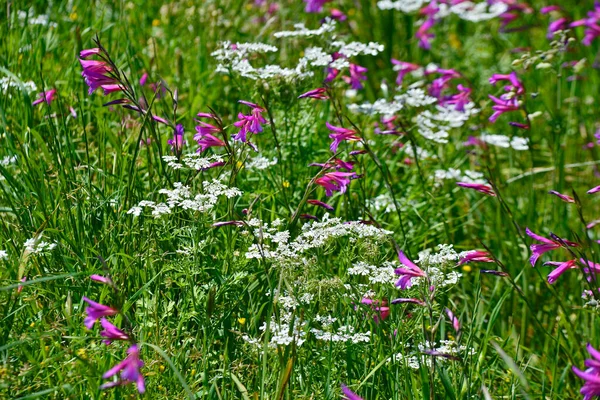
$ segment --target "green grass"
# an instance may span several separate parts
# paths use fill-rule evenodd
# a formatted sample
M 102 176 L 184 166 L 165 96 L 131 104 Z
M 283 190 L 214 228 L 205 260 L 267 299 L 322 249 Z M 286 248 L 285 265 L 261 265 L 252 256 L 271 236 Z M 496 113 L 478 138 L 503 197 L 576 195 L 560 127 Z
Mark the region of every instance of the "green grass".
M 597 308 L 585 306 L 580 293 L 590 287 L 581 271 L 568 271 L 552 286 L 545 281 L 551 267 L 529 265 L 531 239 L 523 233 L 526 227 L 548 238 L 550 232 L 583 244 L 578 251 L 597 262 L 598 232 L 583 225 L 597 218 L 597 198 L 584 192 L 597 185 L 598 145 L 584 149 L 598 127 L 598 43 L 583 47 L 580 28 L 567 34 L 577 40 L 548 60 L 550 68 L 514 66 L 526 88 L 526 113 L 542 112 L 526 131 L 510 127 L 506 115 L 490 125 L 491 103 L 487 95 L 501 93 L 486 81 L 492 74 L 511 72 L 516 48 L 547 52 L 552 48 L 546 37 L 548 18 L 535 11 L 513 23 L 528 30 L 502 34 L 497 20 L 472 23 L 449 16 L 438 23 L 432 51 L 420 50 L 414 37 L 418 16 L 377 9 L 375 1 L 339 1 L 332 5 L 348 14 L 348 21 L 337 25 L 337 39 L 385 45 L 379 55 L 353 57 L 351 61 L 369 68 L 368 79 L 355 100 L 345 95 L 348 85 L 339 78 L 331 85 L 329 102 L 296 97 L 322 85 L 323 72 L 317 67 L 314 77 L 296 81 L 273 79 L 264 82 L 218 73 L 212 53 L 221 41 L 270 43 L 280 50 L 250 58 L 253 65 L 277 64 L 294 67 L 306 47 L 331 45 L 326 37 L 276 39 L 273 34 L 301 22 L 314 30 L 326 13 L 307 14 L 301 1 L 282 0 L 273 15 L 250 1 L 102 2 L 11 2 L 0 11 L 0 78 L 10 78 L 11 86 L 0 94 L 0 158 L 16 156 L 16 163 L 0 164 L 0 248 L 9 254 L 0 264 L 0 398 L 125 398 L 139 395 L 132 384 L 101 392 L 102 374 L 126 356 L 127 343 L 102 344 L 98 328 L 85 330 L 83 296 L 123 311 L 110 321 L 128 331 L 140 347 L 148 398 L 251 399 L 339 399 L 342 381 L 365 399 L 483 398 L 487 389 L 493 398 L 576 399 L 582 383 L 569 369 L 584 364 L 586 343 L 598 344 Z M 215 110 L 233 135 L 237 113 L 250 111 L 237 100 L 253 101 L 268 109 L 265 131 L 253 138 L 263 156 L 279 162 L 263 171 L 247 167 L 253 151 L 239 146 L 225 166 L 202 172 L 168 167 L 161 157 L 170 154 L 171 129 L 118 106 L 102 107 L 119 95 L 88 94 L 78 59 L 79 50 L 93 47 L 96 35 L 132 83 L 137 96 L 145 95 L 154 113 L 174 121 L 172 97 L 155 98 L 150 88 L 137 85 L 143 71 L 179 93 L 175 121 L 184 125 L 187 143 L 183 153 L 194 153 L 195 114 Z M 372 126 L 379 118 L 349 112 L 347 104 L 393 97 L 396 75 L 389 61 L 391 57 L 423 65 L 433 63 L 460 71 L 480 112 L 461 127 L 450 131 L 449 143 L 441 145 L 423 138 L 416 126 L 417 109 L 406 108 L 398 113 L 405 136 L 376 135 Z M 379 298 L 429 297 L 428 288 L 418 285 L 404 292 L 388 284 L 372 284 L 365 278 L 347 272 L 358 261 L 378 266 L 396 259 L 397 246 L 415 261 L 420 251 L 449 243 L 458 251 L 488 248 L 499 263 L 443 267 L 463 274 L 457 284 L 437 289 L 425 308 L 410 304 L 391 305 L 390 318 L 376 325 L 370 309 L 359 301 L 368 288 Z M 251 245 L 269 242 L 268 235 L 243 226 L 212 227 L 213 222 L 257 218 L 267 224 L 281 219 L 278 231 L 289 230 L 292 240 L 303 233 L 300 213 L 328 214 L 306 203 L 307 198 L 324 200 L 335 207 L 330 216 L 346 221 L 366 220 L 392 233 L 384 239 L 335 237 L 287 262 L 244 256 Z M 202 192 L 202 182 L 217 179 L 244 192 L 241 196 L 220 199 L 208 213 L 179 210 L 155 220 L 146 209 L 138 218 L 126 212 L 142 200 L 165 201 L 159 191 L 181 181 L 195 193 Z M 339 157 L 353 161 L 362 178 L 352 181 L 347 192 L 329 197 L 312 180 L 320 170 L 307 164 L 326 161 L 332 156 L 326 123 L 359 129 L 371 152 L 350 158 L 348 151 L 362 148 L 357 143 L 342 143 Z M 454 360 L 429 357 L 416 369 L 392 355 L 410 355 L 433 336 L 438 341 L 453 338 L 467 348 Z M 450 168 L 483 172 L 501 195 L 495 198 L 456 186 L 452 179 L 436 185 L 435 170 Z M 288 312 L 275 292 L 297 299 L 290 329 L 301 328 L 305 342 L 269 347 L 270 336 Z M 467 152 L 462 142 L 484 133 L 529 137 L 530 149 L 522 152 L 494 146 Z M 346 325 L 368 336 L 369 342 L 319 340 L 311 329 L 322 327 L 316 316 L 336 316 L 335 328 Z M 43 254 L 30 254 L 23 243 L 37 235 L 58 246 Z M 45 16 L 57 26 L 36 25 L 19 20 L 18 9 Z M 30 106 L 39 91 L 56 87 L 59 96 L 49 105 Z M 582 18 L 594 5 L 588 1 L 565 7 L 573 19 Z M 586 60 L 577 80 L 567 80 L 572 73 L 562 62 Z M 447 306 L 458 316 L 463 328 L 458 338 L 444 312 Z M 567 204 L 547 194 L 548 189 L 579 197 L 577 204 Z M 110 275 L 118 290 L 90 281 L 90 274 Z M 433 156 L 422 158 L 396 144 L 415 144 Z M 542 261 L 573 258 L 563 248 L 543 257 Z M 371 199 L 386 194 L 390 210 L 376 207 Z M 502 269 L 509 277 L 480 274 L 480 269 Z M 23 83 L 33 81 L 39 89 L 31 93 Z M 207 151 L 224 155 L 223 147 Z M 525 113 L 512 114 L 522 122 Z M 533 1 L 536 11 L 545 4 Z

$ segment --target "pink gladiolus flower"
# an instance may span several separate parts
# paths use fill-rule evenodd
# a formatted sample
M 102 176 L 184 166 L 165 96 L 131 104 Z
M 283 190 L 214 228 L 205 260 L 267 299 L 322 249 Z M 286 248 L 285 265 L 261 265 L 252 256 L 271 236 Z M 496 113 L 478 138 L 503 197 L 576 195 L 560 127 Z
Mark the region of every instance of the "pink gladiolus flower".
M 240 112 L 238 115 L 239 120 L 233 124 L 233 125 L 241 129 L 238 134 L 234 135 L 232 139 L 247 143 L 247 133 L 257 134 L 263 131 L 262 125 L 267 123 L 266 119 L 262 115 L 266 110 L 256 104 L 240 100 L 239 103 L 246 105 L 252 108 L 251 115 L 245 115 Z
M 542 244 L 532 244 L 530 247 L 532 254 L 530 261 L 531 265 L 534 266 L 541 255 L 549 251 L 557 249 L 563 246 L 562 244 L 556 241 L 546 238 L 534 233 L 528 228 L 526 228 L 526 234 L 536 240 L 542 242 Z M 564 240 L 565 244 L 571 247 L 575 247 L 579 246 L 578 244 L 570 241 Z
M 357 141 L 361 139 L 354 130 L 349 129 L 341 127 L 337 127 L 330 124 L 326 121 L 326 125 L 329 130 L 333 132 L 328 136 L 335 141 L 333 141 L 330 146 L 330 150 L 335 154 L 339 145 L 342 141 Z
M 376 313 L 373 317 L 376 324 L 388 318 L 390 313 L 390 309 L 387 305 L 387 300 L 374 300 L 366 297 L 361 300 L 361 304 L 365 304 L 370 306 L 372 310 L 376 312 Z
M 148 78 L 148 74 L 147 73 L 143 73 L 143 74 L 140 78 L 139 82 L 140 86 L 145 86 L 146 83 Z
M 318 88 L 309 91 L 299 96 L 298 95 L 298 99 L 307 98 L 312 98 L 321 100 L 325 100 L 329 98 L 325 93 L 326 93 L 326 89 L 324 88 Z
M 318 13 L 322 11 L 324 4 L 331 1 L 332 0 L 302 0 L 306 3 L 305 12 L 310 13 Z
M 346 83 L 351 84 L 352 89 L 358 90 L 363 89 L 362 81 L 366 81 L 367 79 L 366 73 L 368 70 L 367 68 L 351 63 L 349 67 L 350 76 L 344 76 L 343 78 Z
M 430 32 L 431 28 L 435 25 L 435 19 L 429 17 L 418 29 L 415 36 L 419 41 L 419 47 L 427 50 L 431 50 L 431 42 L 435 36 L 434 34 Z
M 459 83 L 457 86 L 459 93 L 453 95 L 448 98 L 443 100 L 442 103 L 445 104 L 455 105 L 455 109 L 458 111 L 463 111 L 466 104 L 470 103 L 470 96 L 472 92 L 472 89 L 466 87 Z
M 491 263 L 496 262 L 487 251 L 481 251 L 475 250 L 471 251 L 459 260 L 457 264 L 459 266 L 471 262 L 484 262 Z
M 113 284 L 112 280 L 108 277 L 107 277 L 100 275 L 98 275 L 94 274 L 90 276 L 90 279 L 96 282 L 112 286 Z
M 106 319 L 106 318 L 102 318 L 100 322 L 104 330 L 100 332 L 101 336 L 108 338 L 102 341 L 108 345 L 112 343 L 113 340 L 128 340 L 131 338 L 127 334 L 118 328 Z
M 584 380 L 584 384 L 581 388 L 580 393 L 584 396 L 584 400 L 592 400 L 600 395 L 600 352 L 594 348 L 591 344 L 587 343 L 587 350 L 591 357 L 590 359 L 586 359 L 584 364 L 587 369 L 584 371 L 580 370 L 574 366 L 571 368 L 575 375 Z
M 563 273 L 569 269 L 577 268 L 576 260 L 570 260 L 563 262 L 559 262 L 549 261 L 544 263 L 543 266 L 550 265 L 558 267 L 550 273 L 547 278 L 549 284 L 553 284 Z
M 310 220 L 319 221 L 319 218 L 317 216 L 310 214 L 301 214 L 300 217 L 302 219 Z
M 34 106 L 43 102 L 46 102 L 49 106 L 54 99 L 56 94 L 56 89 L 50 89 L 52 90 L 45 91 L 38 94 L 38 99 L 33 102 L 32 105 Z
M 509 125 L 520 129 L 524 129 L 526 130 L 530 129 L 530 126 L 526 124 L 515 122 L 509 122 Z
M 569 28 L 569 20 L 566 18 L 562 17 L 549 23 L 547 37 L 548 39 L 552 39 L 554 35 L 555 32 L 565 30 Z
M 330 13 L 330 17 L 334 20 L 336 20 L 342 22 L 347 20 L 347 16 L 341 10 L 337 9 L 331 9 Z
M 498 117 L 505 113 L 520 110 L 520 105 L 517 98 L 507 99 L 498 98 L 489 94 L 488 96 L 496 104 L 492 106 L 494 113 L 490 116 L 489 121 L 495 123 Z
M 452 324 L 453 328 L 457 334 L 460 332 L 461 327 L 460 323 L 458 319 L 453 313 L 450 309 L 446 308 L 445 311 L 448 317 Z
M 491 186 L 484 184 L 473 183 L 463 182 L 457 182 L 457 185 L 466 188 L 473 189 L 480 192 L 490 196 L 494 197 L 497 195 L 496 194 Z
M 398 86 L 402 85 L 403 80 L 406 75 L 421 68 L 419 65 L 402 61 L 397 60 L 392 58 L 390 62 L 395 65 L 394 70 L 398 72 L 396 83 Z
M 426 273 L 416 265 L 401 251 L 399 251 L 398 256 L 401 263 L 404 267 L 400 267 L 395 269 L 395 274 L 400 276 L 400 279 L 396 282 L 395 286 L 399 287 L 402 289 L 406 289 L 410 288 L 413 284 L 412 279 L 418 277 L 426 277 Z
M 318 200 L 314 200 L 310 199 L 312 200 L 307 200 L 307 203 L 313 205 L 321 207 L 326 209 L 330 211 L 334 211 L 334 207 L 324 202 Z
M 568 203 L 575 203 L 575 199 L 573 197 L 566 195 L 565 195 L 553 190 L 549 191 L 550 192 L 548 193 L 556 196 L 562 200 Z
M 168 140 L 167 142 L 171 147 L 172 150 L 178 153 L 180 152 L 186 142 L 184 139 L 184 130 L 183 125 L 179 124 L 178 124 L 175 129 L 173 134 L 173 138 Z
M 551 12 L 556 12 L 561 10 L 559 6 L 555 5 L 549 5 L 551 6 L 546 6 L 541 8 L 540 11 L 540 13 L 545 14 L 547 14 Z
M 18 285 L 17 290 L 17 292 L 18 294 L 22 292 L 23 288 L 23 286 L 22 285 Z M 25 276 L 22 278 L 21 278 L 20 282 L 23 283 L 27 281 L 27 277 Z
M 588 194 L 593 194 L 599 192 L 600 192 L 600 186 L 597 186 L 587 191 Z
M 343 395 L 342 396 L 342 400 L 363 400 L 362 398 L 350 390 L 346 385 L 342 384 L 341 387 Z
M 84 296 L 83 300 L 87 302 L 89 306 L 87 307 L 85 311 L 87 315 L 84 321 L 84 325 L 85 325 L 87 329 L 91 329 L 97 320 L 103 317 L 115 315 L 118 313 L 118 310 L 95 302 Z
M 141 394 L 145 392 L 145 383 L 144 378 L 140 371 L 144 364 L 139 357 L 139 353 L 138 346 L 134 344 L 127 351 L 128 355 L 127 358 L 110 369 L 103 375 L 103 379 L 107 379 L 121 372 L 120 380 L 104 384 L 100 386 L 101 390 L 119 385 L 124 385 L 131 382 L 136 383 L 138 392 Z
M 315 183 L 325 188 L 326 192 L 326 196 L 331 197 L 334 191 L 338 191 L 342 194 L 346 192 L 348 186 L 351 180 L 356 178 L 359 176 L 355 173 L 349 172 L 330 172 L 315 180 Z
M 588 13 L 588 18 L 586 18 L 572 22 L 569 26 L 572 27 L 576 27 L 585 26 L 586 28 L 582 42 L 586 46 L 590 46 L 592 42 L 596 37 L 600 36 L 600 27 L 599 23 L 600 19 L 600 2 L 596 1 L 594 5 L 594 10 L 589 12 Z
M 493 74 L 489 79 L 490 84 L 495 86 L 497 82 L 504 81 L 509 81 L 510 85 L 505 86 L 505 90 L 514 92 L 519 95 L 524 94 L 525 92 L 525 88 L 519 80 L 516 73 L 514 71 L 509 74 L 505 75 L 501 74 Z
M 85 59 L 86 59 L 90 56 L 95 55 L 97 55 L 101 53 L 101 49 L 99 48 L 92 48 L 90 49 L 85 49 L 81 51 L 80 52 L 80 58 Z
M 85 80 L 85 82 L 89 87 L 88 94 L 92 94 L 96 89 L 101 88 L 105 91 L 105 94 L 119 90 L 121 90 L 118 80 L 113 76 L 113 70 L 105 61 L 91 60 L 87 60 L 83 58 L 80 58 L 80 63 L 83 69 L 82 74 Z

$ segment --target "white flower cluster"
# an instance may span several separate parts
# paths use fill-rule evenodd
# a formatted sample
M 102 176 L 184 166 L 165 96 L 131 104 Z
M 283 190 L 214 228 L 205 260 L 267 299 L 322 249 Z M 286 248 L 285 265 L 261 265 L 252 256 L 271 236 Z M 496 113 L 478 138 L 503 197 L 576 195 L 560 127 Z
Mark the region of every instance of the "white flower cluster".
M 379 195 L 373 198 L 367 200 L 367 206 L 371 209 L 376 210 L 374 211 L 380 212 L 384 210 L 386 214 L 389 213 L 395 212 L 395 206 L 392 198 L 390 194 L 386 192 Z
M 395 96 L 395 100 L 400 103 L 406 106 L 413 107 L 421 107 L 437 103 L 437 98 L 430 96 L 421 88 L 409 88 L 405 93 Z
M 36 25 L 49 26 L 54 28 L 58 26 L 56 23 L 49 21 L 48 15 L 43 15 L 43 14 L 35 16 L 31 11 L 29 13 L 20 9 L 17 14 L 22 26 L 26 23 L 29 25 Z
M 279 323 L 272 321 L 270 325 L 270 334 L 271 332 L 270 346 L 275 347 L 279 345 L 285 346 L 289 345 L 294 341 L 299 348 L 305 342 L 306 332 L 302 329 L 306 326 L 306 322 L 302 322 L 297 318 L 294 319 L 293 324 L 293 328 L 290 334 L 291 314 L 283 314 L 281 318 L 283 323 Z M 266 331 L 266 323 L 264 323 L 259 329 L 264 332 Z
M 371 42 L 367 44 L 359 42 L 354 42 L 346 43 L 342 41 L 335 41 L 331 45 L 338 48 L 337 52 L 347 57 L 353 57 L 359 55 L 368 55 L 375 56 L 380 53 L 384 50 L 384 46 L 382 44 Z
M 323 67 L 328 65 L 333 62 L 333 57 L 329 54 L 319 47 L 310 47 L 304 50 L 304 59 L 311 65 L 316 67 L 320 66 Z
M 176 169 L 180 169 L 185 166 L 191 169 L 197 170 L 201 170 L 210 168 L 211 164 L 218 162 L 223 162 L 223 157 L 219 155 L 212 155 L 208 157 L 203 157 L 197 153 L 191 153 L 183 156 L 181 160 L 182 164 L 177 162 L 177 157 L 168 155 L 162 157 L 169 167 Z
M 329 342 L 346 342 L 350 341 L 353 343 L 359 343 L 363 342 L 366 343 L 370 341 L 371 332 L 369 330 L 365 333 L 355 333 L 353 327 L 348 325 L 339 327 L 336 332 L 329 332 L 321 330 L 316 328 L 313 328 L 309 331 L 314 334 L 317 340 L 321 340 Z
M 416 152 L 416 156 L 421 160 L 423 159 L 430 158 L 432 155 L 426 150 L 417 146 L 413 147 L 411 143 L 407 143 L 401 148 L 404 150 L 405 154 L 411 157 L 415 156 L 415 152 Z
M 13 164 L 17 162 L 17 156 L 15 155 L 11 156 L 6 156 L 1 159 L 0 160 L 0 165 L 5 166 L 9 166 L 7 165 Z
M 439 185 L 445 180 L 452 180 L 458 182 L 462 182 L 484 184 L 488 183 L 484 178 L 484 174 L 476 171 L 466 170 L 464 172 L 458 169 L 450 168 L 446 170 L 439 169 L 435 171 L 434 179 L 435 179 L 437 185 Z
M 0 250 L 0 260 L 3 260 L 8 258 L 8 253 L 4 250 Z
M 504 148 L 511 148 L 518 151 L 524 151 L 529 149 L 529 142 L 527 138 L 518 137 L 516 136 L 511 138 L 507 136 L 503 135 L 495 134 L 487 134 L 483 133 L 479 138 L 483 142 L 496 146 Z
M 55 243 L 51 243 L 41 240 L 42 236 L 40 235 L 33 238 L 31 238 L 24 242 L 23 246 L 24 246 L 26 252 L 36 254 L 43 254 L 48 252 L 54 249 L 58 245 Z
M 406 13 L 411 13 L 419 10 L 428 0 L 398 0 L 394 1 L 390 0 L 382 0 L 377 3 L 378 8 L 382 10 L 397 10 Z
M 456 263 L 459 259 L 461 255 L 454 250 L 453 245 L 443 244 L 437 245 L 437 252 L 434 252 L 432 248 L 419 252 L 417 260 L 415 260 L 415 264 L 425 271 L 429 279 L 429 282 L 438 289 L 457 284 L 462 275 L 458 272 L 450 270 Z M 424 282 L 423 278 L 417 278 L 415 282 Z
M 479 3 L 475 3 L 468 1 L 450 6 L 450 12 L 455 14 L 462 19 L 472 22 L 478 22 L 493 19 L 499 16 L 507 11 L 508 5 L 502 2 L 497 2 L 490 4 L 485 1 Z
M 298 37 L 303 37 L 322 36 L 327 33 L 335 31 L 336 21 L 329 18 L 326 18 L 325 22 L 317 29 L 311 30 L 306 28 L 305 24 L 294 24 L 294 31 L 283 31 L 274 33 L 275 38 Z
M 474 353 L 474 348 L 467 351 L 467 347 L 463 345 L 458 345 L 455 341 L 449 340 L 440 340 L 440 347 L 436 347 L 436 344 L 428 341 L 426 344 L 417 344 L 418 354 L 407 355 L 406 352 L 395 354 L 386 361 L 405 365 L 412 369 L 419 369 L 423 366 L 430 368 L 432 367 L 430 355 L 424 353 L 427 352 L 432 352 L 439 355 L 436 359 L 436 362 L 449 362 L 448 358 L 443 357 L 443 355 L 450 356 L 457 356 Z
M 211 181 L 204 181 L 203 184 L 204 193 L 193 195 L 188 187 L 179 182 L 174 183 L 174 190 L 162 189 L 158 192 L 167 196 L 166 202 L 158 203 L 146 200 L 142 201 L 136 206 L 130 209 L 127 213 L 136 216 L 140 216 L 145 207 L 152 209 L 152 214 L 156 219 L 165 214 L 171 214 L 173 208 L 178 208 L 206 213 L 216 206 L 219 197 L 223 196 L 230 198 L 241 196 L 242 192 L 238 189 L 234 187 L 230 188 L 221 183 L 216 180 Z
M 217 67 L 217 72 L 225 73 L 229 73 L 230 70 L 238 73 L 243 77 L 255 80 L 258 79 L 269 79 L 274 77 L 293 78 L 302 78 L 312 76 L 313 72 L 304 70 L 306 66 L 306 60 L 302 60 L 294 69 L 280 67 L 277 65 L 269 65 L 257 68 L 253 67 L 249 62 L 247 57 L 255 53 L 262 53 L 277 52 L 278 48 L 271 45 L 260 43 L 240 43 L 233 45 L 227 41 L 222 43 L 220 48 L 210 54 L 220 63 Z
M 17 89 L 21 88 L 20 84 L 16 82 L 13 78 L 7 77 L 2 77 L 0 80 L 0 91 L 10 99 L 11 98 L 11 94 L 9 91 L 10 88 L 14 88 Z M 22 82 L 24 89 L 30 94 L 37 91 L 37 85 L 32 81 Z
M 349 104 L 348 107 L 349 110 L 355 113 L 360 113 L 368 115 L 382 115 L 385 117 L 390 117 L 398 113 L 404 107 L 402 103 L 397 101 L 388 102 L 387 100 L 383 99 L 379 99 L 372 103 L 366 102 L 360 105 L 356 104 Z
M 397 266 L 391 262 L 384 262 L 381 267 L 374 266 L 361 261 L 354 263 L 352 267 L 348 269 L 348 275 L 358 275 L 367 277 L 370 283 L 374 284 L 378 283 L 394 285 L 398 278 L 394 271 Z
M 301 255 L 309 250 L 321 247 L 334 238 L 349 237 L 351 241 L 359 238 L 380 241 L 386 240 L 392 232 L 377 228 L 371 225 L 363 224 L 357 221 L 342 222 L 341 218 L 331 218 L 326 214 L 321 222 L 312 221 L 303 225 L 301 234 L 290 242 L 290 233 L 286 231 L 278 231 L 277 227 L 282 223 L 278 219 L 269 226 L 256 219 L 251 220 L 248 224 L 255 228 L 254 233 L 255 237 L 260 238 L 262 243 L 253 243 L 245 254 L 247 259 L 265 259 L 285 265 L 290 265 L 301 259 Z
M 250 159 L 246 164 L 246 168 L 248 169 L 263 170 L 268 168 L 277 164 L 278 160 L 277 158 L 272 159 L 274 160 L 269 160 L 268 158 L 259 155 Z
M 464 111 L 458 111 L 452 106 L 445 107 L 438 105 L 434 113 L 429 110 L 425 110 L 417 116 L 417 124 L 419 132 L 425 138 L 438 143 L 447 143 L 449 135 L 448 130 L 463 126 L 471 116 L 479 112 L 474 106 L 472 102 L 465 105 Z
M 437 20 L 441 19 L 453 14 L 464 20 L 472 22 L 478 22 L 492 19 L 497 17 L 506 12 L 508 8 L 507 4 L 501 2 L 497 2 L 490 4 L 486 1 L 476 3 L 469 1 L 465 1 L 454 5 L 450 5 L 443 3 L 436 3 L 437 11 L 434 17 Z M 377 3 L 378 8 L 382 10 L 397 10 L 406 13 L 412 13 L 418 10 L 425 4 L 430 2 L 430 0 L 382 0 Z

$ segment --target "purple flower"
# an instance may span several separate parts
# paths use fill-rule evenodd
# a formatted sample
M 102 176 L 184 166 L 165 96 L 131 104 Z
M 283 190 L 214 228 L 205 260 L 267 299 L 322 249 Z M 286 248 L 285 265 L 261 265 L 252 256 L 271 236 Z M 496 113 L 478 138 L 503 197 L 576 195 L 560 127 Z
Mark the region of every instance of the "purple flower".
M 302 0 L 306 3 L 305 12 L 310 13 L 318 13 L 322 11 L 324 4 L 331 1 L 332 0 Z
M 326 89 L 324 88 L 318 88 L 309 91 L 299 96 L 298 95 L 298 99 L 307 98 L 312 98 L 321 100 L 325 100 L 329 98 L 325 93 L 326 93 Z
M 330 124 L 327 121 L 326 124 L 327 128 L 332 132 L 329 136 L 333 141 L 330 146 L 330 150 L 335 154 L 339 145 L 342 141 L 357 141 L 361 139 L 354 130 L 349 129 L 341 127 L 337 127 Z
M 97 88 L 102 88 L 106 94 L 122 89 L 117 79 L 113 75 L 113 70 L 105 61 L 93 60 L 88 60 L 84 58 L 80 58 L 80 63 L 83 69 L 82 74 L 85 80 L 85 82 L 89 87 L 88 94 L 92 94 Z
M 442 103 L 446 104 L 455 105 L 455 110 L 463 112 L 466 104 L 470 103 L 470 96 L 472 92 L 472 89 L 466 87 L 459 83 L 457 86 L 459 93 L 453 95 L 446 99 L 444 99 Z
M 338 191 L 342 194 L 346 192 L 348 186 L 351 180 L 356 178 L 359 176 L 355 173 L 349 172 L 332 172 L 324 174 L 322 177 L 316 179 L 315 183 L 325 188 L 326 192 L 326 196 L 331 197 L 334 191 Z
M 319 218 L 317 216 L 310 214 L 300 214 L 299 218 L 309 220 L 319 221 Z
M 490 84 L 495 86 L 497 82 L 503 81 L 507 81 L 511 84 L 504 87 L 505 90 L 514 92 L 519 95 L 524 94 L 525 92 L 525 88 L 519 80 L 515 71 L 511 72 L 511 73 L 506 75 L 502 74 L 493 74 L 489 79 Z
M 566 195 L 565 195 L 553 190 L 552 190 L 548 193 L 558 197 L 565 202 L 570 203 L 575 203 L 575 199 L 573 197 Z
M 453 328 L 457 334 L 460 332 L 461 327 L 460 323 L 458 319 L 453 313 L 450 309 L 446 308 L 445 311 L 448 317 L 452 324 Z
M 177 153 L 181 152 L 181 150 L 186 142 L 184 139 L 184 129 L 182 124 L 178 124 L 175 129 L 173 134 L 173 138 L 168 140 L 167 142 L 170 146 L 171 144 L 171 149 Z
M 593 194 L 599 192 L 600 192 L 600 186 L 597 186 L 587 191 L 588 194 Z
M 322 207 L 330 211 L 334 211 L 334 207 L 326 203 L 319 200 L 314 200 L 310 199 L 312 200 L 307 200 L 307 203 L 313 205 L 317 206 Z
M 100 275 L 94 274 L 90 276 L 90 279 L 96 282 L 105 284 L 110 286 L 114 285 L 113 284 L 112 280 L 108 277 L 107 277 Z
M 576 260 L 572 259 L 574 260 L 570 260 L 563 262 L 559 262 L 549 261 L 544 263 L 543 266 L 549 265 L 557 267 L 548 275 L 547 279 L 549 284 L 553 284 L 561 275 L 569 269 L 577 268 Z
M 469 252 L 463 257 L 459 261 L 457 265 L 461 265 L 465 264 L 469 262 L 484 262 L 491 263 L 496 262 L 487 251 L 481 251 L 475 250 Z
M 542 244 L 533 244 L 529 247 L 532 253 L 530 260 L 531 265 L 534 266 L 541 255 L 549 251 L 557 249 L 563 246 L 562 244 L 556 241 L 546 238 L 534 233 L 528 228 L 526 228 L 526 234 L 536 240 L 542 242 Z M 569 241 L 564 240 L 566 245 L 572 247 L 577 247 L 579 244 Z
M 342 22 L 346 20 L 348 18 L 347 17 L 341 10 L 337 9 L 331 9 L 330 13 L 330 17 L 334 20 L 336 20 Z
M 32 105 L 34 106 L 43 102 L 46 102 L 49 106 L 54 99 L 56 94 L 56 89 L 50 89 L 52 90 L 45 91 L 38 94 L 38 99 L 33 102 Z
M 421 277 L 426 277 L 426 273 L 416 265 L 401 251 L 399 251 L 398 256 L 401 263 L 404 267 L 400 267 L 395 269 L 395 274 L 400 276 L 400 279 L 396 282 L 395 286 L 399 287 L 402 289 L 406 289 L 410 288 L 413 284 L 412 278 Z M 394 302 L 391 303 L 395 304 Z
M 491 107 L 495 112 L 490 116 L 489 121 L 495 123 L 498 118 L 503 114 L 509 112 L 516 111 L 520 110 L 520 105 L 518 100 L 516 97 L 508 99 L 498 98 L 489 94 L 488 96 L 491 100 L 492 99 L 495 104 Z
M 600 27 L 599 23 L 600 19 L 600 2 L 596 1 L 594 5 L 594 10 L 589 12 L 588 13 L 588 18 L 586 18 L 572 22 L 569 26 L 574 27 L 585 26 L 586 28 L 582 42 L 586 46 L 590 46 L 592 42 L 596 37 L 600 36 Z
M 362 81 L 366 81 L 367 79 L 366 73 L 368 70 L 367 68 L 351 63 L 349 67 L 350 76 L 344 76 L 343 78 L 346 83 L 351 84 L 352 89 L 358 90 L 363 89 Z
M 370 306 L 372 310 L 377 313 L 373 316 L 375 323 L 379 324 L 378 323 L 388 318 L 390 314 L 390 309 L 387 305 L 387 300 L 375 300 L 365 297 L 361 301 L 362 304 L 365 304 Z
M 392 58 L 390 62 L 395 65 L 394 70 L 398 72 L 396 83 L 398 86 L 402 85 L 403 80 L 406 75 L 421 68 L 419 65 L 402 61 L 397 60 Z
M 343 392 L 342 399 L 343 400 L 363 400 L 362 398 L 350 390 L 346 385 L 342 384 L 341 383 L 342 394 Z
M 251 115 L 245 115 L 241 113 L 238 114 L 238 121 L 232 124 L 237 127 L 241 129 L 237 134 L 233 136 L 233 139 L 246 143 L 248 133 L 257 134 L 263 131 L 262 125 L 266 123 L 266 119 L 262 115 L 266 110 L 256 104 L 240 100 L 239 103 L 246 105 L 252 108 Z
M 102 375 L 103 379 L 107 379 L 121 372 L 120 380 L 104 384 L 100 386 L 100 389 L 104 389 L 120 385 L 124 385 L 131 382 L 136 383 L 138 392 L 141 394 L 145 392 L 145 383 L 144 378 L 140 371 L 144 364 L 139 357 L 138 345 L 134 344 L 127 351 L 128 355 L 126 359 L 122 361 Z
M 419 41 L 419 47 L 427 50 L 431 50 L 431 42 L 435 35 L 429 31 L 435 24 L 435 19 L 429 17 L 418 29 L 415 36 Z
M 146 83 L 148 78 L 148 74 L 147 73 L 143 73 L 143 74 L 140 78 L 139 82 L 140 86 L 144 86 Z
M 101 336 L 108 338 L 102 341 L 108 345 L 114 340 L 128 340 L 131 338 L 127 334 L 108 321 L 106 318 L 102 318 L 100 322 L 104 330 L 100 332 Z
M 221 147 L 225 146 L 225 142 L 213 135 L 222 132 L 221 128 L 205 122 L 196 120 L 200 124 L 195 127 L 197 133 L 194 137 L 194 139 L 200 147 L 196 152 L 202 152 L 211 147 Z M 215 119 L 214 115 L 206 113 L 200 113 L 196 116 L 203 118 L 208 118 Z
M 600 352 L 595 349 L 589 342 L 587 345 L 587 350 L 591 357 L 590 359 L 586 359 L 584 364 L 586 368 L 585 372 L 573 366 L 572 371 L 580 378 L 584 380 L 584 383 L 580 391 L 581 394 L 584 395 L 584 400 L 592 400 L 600 395 Z
M 496 194 L 491 186 L 484 184 L 475 183 L 461 182 L 457 182 L 457 185 L 466 188 L 473 189 L 480 192 L 488 195 L 494 197 L 496 196 Z
M 97 320 L 103 317 L 115 315 L 118 313 L 118 310 L 95 302 L 84 296 L 82 299 L 87 302 L 89 306 L 85 310 L 86 315 L 84 323 L 87 329 L 91 329 Z

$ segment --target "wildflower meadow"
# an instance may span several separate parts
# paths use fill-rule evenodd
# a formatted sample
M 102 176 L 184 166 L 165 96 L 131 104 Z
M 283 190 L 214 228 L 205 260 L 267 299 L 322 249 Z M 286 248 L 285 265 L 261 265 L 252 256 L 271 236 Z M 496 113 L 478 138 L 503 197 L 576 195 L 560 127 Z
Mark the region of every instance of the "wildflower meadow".
M 7 1 L 0 9 L 0 399 L 213 399 L 217 400 L 600 399 L 600 22 L 600 2 L 531 0 L 327 0 Z

